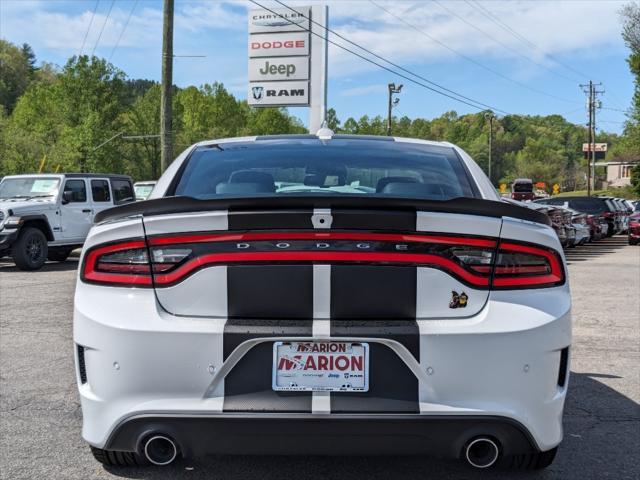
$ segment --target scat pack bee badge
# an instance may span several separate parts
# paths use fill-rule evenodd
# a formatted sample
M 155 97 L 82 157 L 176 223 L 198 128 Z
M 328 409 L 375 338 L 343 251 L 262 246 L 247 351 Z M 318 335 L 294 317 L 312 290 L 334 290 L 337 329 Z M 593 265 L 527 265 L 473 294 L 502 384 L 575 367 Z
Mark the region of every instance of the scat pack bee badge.
M 465 308 L 468 302 L 468 298 L 467 293 L 463 292 L 459 294 L 455 291 L 452 291 L 452 296 L 451 300 L 449 304 L 449 308 L 455 309 L 456 308 Z

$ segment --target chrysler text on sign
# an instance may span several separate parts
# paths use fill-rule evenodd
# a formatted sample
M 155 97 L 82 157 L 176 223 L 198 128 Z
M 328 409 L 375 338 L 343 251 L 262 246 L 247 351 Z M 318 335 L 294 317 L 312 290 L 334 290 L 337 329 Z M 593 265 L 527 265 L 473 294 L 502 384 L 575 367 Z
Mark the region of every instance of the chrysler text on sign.
M 284 8 L 267 10 L 251 10 L 249 16 L 249 33 L 280 32 L 286 32 L 291 31 L 295 32 L 309 30 L 310 24 L 310 7 L 296 7 L 295 12 L 288 8 Z

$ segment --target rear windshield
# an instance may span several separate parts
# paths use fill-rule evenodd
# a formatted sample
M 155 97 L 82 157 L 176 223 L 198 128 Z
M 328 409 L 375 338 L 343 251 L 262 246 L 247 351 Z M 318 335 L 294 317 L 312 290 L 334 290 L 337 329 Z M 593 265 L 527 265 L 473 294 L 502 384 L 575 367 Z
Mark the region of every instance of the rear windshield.
M 313 141 L 272 140 L 198 148 L 191 156 L 175 188 L 175 194 L 202 199 L 233 197 L 301 195 L 308 196 L 326 195 L 400 197 L 435 200 L 446 200 L 457 197 L 475 197 L 474 192 L 462 162 L 452 148 L 385 141 L 354 141 L 334 140 L 324 143 Z
M 569 206 L 574 209 L 579 211 L 588 213 L 593 214 L 605 212 L 610 210 L 610 209 L 603 199 L 589 198 L 586 197 L 584 198 L 573 199 L 569 200 Z
M 531 183 L 523 182 L 513 183 L 513 191 L 516 192 L 533 192 L 533 184 Z

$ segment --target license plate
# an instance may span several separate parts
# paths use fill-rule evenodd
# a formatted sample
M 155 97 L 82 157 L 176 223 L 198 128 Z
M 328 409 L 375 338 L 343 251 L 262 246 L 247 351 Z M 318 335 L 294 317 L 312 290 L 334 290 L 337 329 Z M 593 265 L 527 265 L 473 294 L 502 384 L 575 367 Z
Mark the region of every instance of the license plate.
M 272 387 L 274 391 L 317 391 L 340 392 L 366 392 L 369 388 L 369 347 L 368 343 L 350 342 L 274 342 L 273 351 L 273 364 Z

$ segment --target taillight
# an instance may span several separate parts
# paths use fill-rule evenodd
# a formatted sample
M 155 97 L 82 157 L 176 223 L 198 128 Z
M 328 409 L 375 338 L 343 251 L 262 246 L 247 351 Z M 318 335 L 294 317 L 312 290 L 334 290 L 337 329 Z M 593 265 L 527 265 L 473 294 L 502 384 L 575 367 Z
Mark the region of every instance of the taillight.
M 494 271 L 492 287 L 503 289 L 550 287 L 564 283 L 565 277 L 561 259 L 555 251 L 542 247 L 509 242 L 501 242 L 494 266 Z
M 162 273 L 172 269 L 190 255 L 191 249 L 168 247 L 151 250 L 152 262 L 149 262 L 149 253 L 145 242 L 141 240 L 110 244 L 91 249 L 86 255 L 82 270 L 81 277 L 84 281 L 91 283 L 110 284 L 124 286 L 149 286 L 153 285 L 151 272 Z
M 174 235 L 148 238 L 148 244 L 141 240 L 131 240 L 94 247 L 85 254 L 81 277 L 84 282 L 125 286 L 145 286 L 166 287 L 180 282 L 200 269 L 216 265 L 239 264 L 310 264 L 314 263 L 423 266 L 442 270 L 473 288 L 486 289 L 492 286 L 504 289 L 542 287 L 556 285 L 565 281 L 561 258 L 555 251 L 542 247 L 512 242 L 499 243 L 497 239 L 437 234 L 393 234 L 354 232 L 257 232 L 242 233 Z

